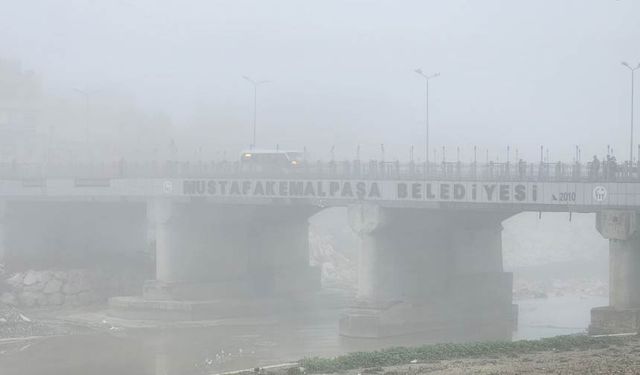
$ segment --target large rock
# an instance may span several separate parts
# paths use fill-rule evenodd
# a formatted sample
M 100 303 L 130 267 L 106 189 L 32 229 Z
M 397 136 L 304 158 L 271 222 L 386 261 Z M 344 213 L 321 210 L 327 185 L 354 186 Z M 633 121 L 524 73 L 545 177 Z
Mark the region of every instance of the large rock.
M 15 274 L 6 280 L 9 287 L 8 292 L 14 296 L 13 301 L 19 306 L 29 307 L 40 306 L 69 305 L 76 306 L 92 304 L 100 301 L 130 281 L 121 275 L 106 274 L 99 270 L 73 269 L 71 270 L 58 270 L 54 271 L 48 270 L 39 271 L 33 270 Z
M 98 299 L 97 295 L 93 292 L 89 291 L 85 291 L 78 294 L 77 296 L 79 304 L 84 305 L 92 304 L 93 303 L 97 301 Z
M 22 287 L 22 291 L 27 292 L 37 293 L 42 292 L 45 286 L 45 284 L 41 283 L 38 283 L 27 286 Z
M 32 307 L 37 306 L 42 298 L 42 294 L 33 292 L 22 292 L 19 296 L 19 300 L 20 304 L 26 307 Z
M 32 286 L 43 285 L 47 283 L 51 278 L 53 273 L 50 271 L 41 271 L 30 270 L 26 274 L 23 280 L 24 286 Z
M 16 297 L 13 293 L 6 292 L 1 294 L 0 297 L 0 304 L 5 304 L 11 306 L 15 306 L 19 303 Z
M 24 277 L 23 281 L 23 285 L 28 286 L 34 285 L 40 281 L 39 277 L 40 277 L 39 273 L 37 271 L 31 270 L 29 271 L 28 271 Z
M 23 285 L 23 281 L 26 274 L 18 272 L 11 276 L 10 278 L 6 279 L 6 283 L 13 289 L 21 289 Z
M 63 294 L 59 293 L 52 293 L 54 294 L 49 294 L 47 297 L 47 304 L 49 305 L 53 305 L 57 306 L 63 304 L 65 300 L 65 296 Z
M 66 283 L 63 288 L 63 292 L 68 295 L 72 295 L 77 294 L 81 292 L 90 290 L 92 286 L 87 274 L 79 270 L 73 270 L 68 273 L 68 279 Z
M 77 296 L 78 295 L 66 295 L 64 300 L 64 304 L 66 305 L 75 306 L 79 305 L 79 300 Z
M 53 278 L 48 281 L 43 290 L 43 293 L 48 294 L 56 293 L 61 291 L 62 285 L 62 281 L 59 280 L 55 278 Z

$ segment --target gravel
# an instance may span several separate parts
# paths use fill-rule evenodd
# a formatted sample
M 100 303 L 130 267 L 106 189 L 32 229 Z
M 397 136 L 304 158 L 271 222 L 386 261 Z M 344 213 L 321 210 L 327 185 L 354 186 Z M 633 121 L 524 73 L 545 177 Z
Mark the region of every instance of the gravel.
M 6 304 L 0 303 L 0 339 L 11 338 L 18 338 L 36 336 L 40 336 L 63 335 L 76 333 L 80 328 L 59 322 L 45 322 L 32 319 L 16 308 Z

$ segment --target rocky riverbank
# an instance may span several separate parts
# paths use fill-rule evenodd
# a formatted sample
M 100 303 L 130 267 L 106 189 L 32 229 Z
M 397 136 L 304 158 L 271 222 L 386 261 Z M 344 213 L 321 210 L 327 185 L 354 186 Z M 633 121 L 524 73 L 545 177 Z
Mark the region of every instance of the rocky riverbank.
M 108 297 L 124 291 L 132 285 L 142 284 L 141 280 L 136 283 L 132 276 L 92 269 L 69 269 L 65 270 L 31 270 L 13 273 L 4 280 L 4 292 L 0 293 L 0 302 L 10 305 L 26 308 L 56 306 L 83 306 L 106 301 Z M 141 285 L 136 291 L 140 291 Z
M 50 320 L 44 321 L 33 318 L 27 314 L 13 306 L 5 304 L 0 302 L 0 340 L 5 339 L 13 339 L 38 336 L 66 335 L 88 331 L 86 328 L 60 321 L 54 321 Z

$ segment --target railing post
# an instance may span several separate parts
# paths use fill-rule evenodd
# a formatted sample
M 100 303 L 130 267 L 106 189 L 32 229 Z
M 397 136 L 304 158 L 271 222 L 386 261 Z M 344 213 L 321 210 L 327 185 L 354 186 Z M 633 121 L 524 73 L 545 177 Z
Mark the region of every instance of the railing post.
M 358 177 L 362 175 L 362 171 L 361 168 L 362 168 L 360 160 L 355 160 L 353 163 L 354 177 Z
M 344 172 L 343 174 L 347 177 L 350 177 L 351 175 L 351 165 L 350 161 L 346 160 L 343 162 L 343 166 Z
M 370 178 L 377 177 L 377 164 L 375 160 L 371 160 L 369 163 L 369 176 Z

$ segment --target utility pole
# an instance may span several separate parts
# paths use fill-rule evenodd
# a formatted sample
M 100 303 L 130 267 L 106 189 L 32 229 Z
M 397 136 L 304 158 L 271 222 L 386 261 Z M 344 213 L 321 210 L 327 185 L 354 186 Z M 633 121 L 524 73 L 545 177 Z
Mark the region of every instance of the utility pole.
M 253 134 L 252 138 L 251 149 L 255 148 L 256 144 L 256 139 L 257 117 L 257 90 L 258 86 L 263 84 L 271 82 L 267 80 L 257 81 L 247 76 L 242 77 L 250 83 L 251 83 L 254 89 L 254 95 L 253 118 Z

